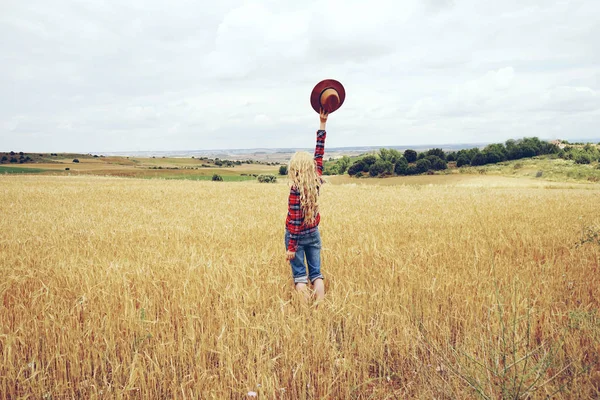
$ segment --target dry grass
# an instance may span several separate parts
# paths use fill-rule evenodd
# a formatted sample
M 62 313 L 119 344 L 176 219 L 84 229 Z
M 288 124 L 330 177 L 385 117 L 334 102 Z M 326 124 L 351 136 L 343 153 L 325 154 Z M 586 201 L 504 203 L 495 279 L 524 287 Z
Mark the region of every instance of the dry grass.
M 327 185 L 322 192 L 323 269 L 328 290 L 326 302 L 317 309 L 301 305 L 291 289 L 288 265 L 283 261 L 283 226 L 287 196 L 286 185 L 149 180 L 89 177 L 0 176 L 0 297 L 0 398 L 242 398 L 251 390 L 264 398 L 507 398 L 530 397 L 595 398 L 600 395 L 599 246 L 590 243 L 576 248 L 583 226 L 600 226 L 598 190 L 523 188 Z

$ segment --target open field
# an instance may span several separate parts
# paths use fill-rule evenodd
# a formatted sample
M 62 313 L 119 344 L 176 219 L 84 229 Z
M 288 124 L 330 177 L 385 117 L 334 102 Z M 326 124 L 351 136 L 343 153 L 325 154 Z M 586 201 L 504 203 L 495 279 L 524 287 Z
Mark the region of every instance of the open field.
M 328 294 L 320 308 L 303 305 L 292 291 L 289 268 L 284 260 L 283 231 L 288 192 L 285 184 L 176 181 L 87 176 L 0 175 L 0 398 L 243 398 L 252 390 L 261 398 L 303 399 L 322 398 L 598 398 L 600 394 L 600 244 L 581 244 L 583 229 L 600 232 L 600 185 L 540 186 L 532 180 L 505 178 L 497 185 L 483 175 L 477 183 L 462 181 L 375 187 L 357 184 L 324 185 L 321 194 L 323 265 Z
M 244 164 L 233 167 L 219 167 L 206 160 L 191 158 L 142 158 L 116 157 L 95 157 L 79 155 L 74 157 L 56 157 L 52 160 L 42 159 L 35 163 L 29 163 L 13 165 L 9 164 L 0 165 L 0 174 L 20 174 L 29 172 L 37 174 L 70 176 L 75 175 L 86 175 L 109 176 L 154 179 L 158 178 L 165 179 L 210 180 L 213 174 L 221 175 L 225 181 L 235 181 L 252 180 L 256 178 L 248 175 L 259 174 L 277 174 L 279 167 L 274 165 L 258 164 Z M 72 162 L 74 158 L 79 159 L 77 163 Z

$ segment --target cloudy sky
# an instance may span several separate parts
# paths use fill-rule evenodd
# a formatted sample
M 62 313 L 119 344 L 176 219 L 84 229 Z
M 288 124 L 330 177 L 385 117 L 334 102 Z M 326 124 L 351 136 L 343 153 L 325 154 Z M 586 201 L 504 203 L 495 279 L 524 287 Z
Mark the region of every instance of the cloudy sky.
M 319 119 L 308 103 L 311 89 L 319 81 L 328 77 L 342 81 L 348 94 L 341 110 L 331 115 L 328 125 L 328 146 L 371 146 L 491 142 L 534 135 L 546 139 L 600 138 L 600 1 L 492 0 L 311 0 L 295 1 L 273 0 L 164 1 L 152 0 L 3 0 L 0 5 L 0 151 L 81 152 L 277 147 L 311 147 Z

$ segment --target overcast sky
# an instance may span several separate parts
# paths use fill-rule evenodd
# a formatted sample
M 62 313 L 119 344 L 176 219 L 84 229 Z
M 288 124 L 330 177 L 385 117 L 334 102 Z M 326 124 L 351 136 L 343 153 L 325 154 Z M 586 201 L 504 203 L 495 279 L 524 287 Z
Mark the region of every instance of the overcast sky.
M 308 103 L 311 89 L 320 79 L 333 78 L 343 82 L 348 96 L 342 108 L 330 116 L 328 127 L 328 147 L 495 142 L 527 136 L 570 139 L 600 137 L 600 1 L 498 0 L 347 0 L 293 1 L 271 0 L 166 1 L 148 0 L 3 0 L 0 5 L 0 151 L 81 152 L 276 147 L 312 147 L 319 119 Z

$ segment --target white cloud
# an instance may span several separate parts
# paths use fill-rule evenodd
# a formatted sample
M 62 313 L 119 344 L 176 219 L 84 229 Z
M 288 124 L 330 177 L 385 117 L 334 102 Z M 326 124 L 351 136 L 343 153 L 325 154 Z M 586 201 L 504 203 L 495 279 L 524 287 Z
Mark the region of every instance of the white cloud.
M 34 0 L 6 4 L 0 18 L 0 62 L 0 142 L 5 150 L 52 151 L 88 151 L 310 146 L 318 119 L 307 101 L 311 88 L 319 79 L 334 78 L 343 82 L 348 94 L 343 108 L 331 116 L 329 145 L 334 146 L 500 141 L 525 135 L 581 138 L 598 136 L 600 78 L 600 51 L 594 38 L 600 36 L 597 20 L 600 4 L 588 1 L 550 2 L 539 0 L 481 2 L 474 0 L 373 0 L 367 3 L 355 0 L 312 0 L 300 2 L 224 0 L 215 2 L 185 0 L 169 3 L 132 0 L 109 2 L 94 0 L 83 3 Z

